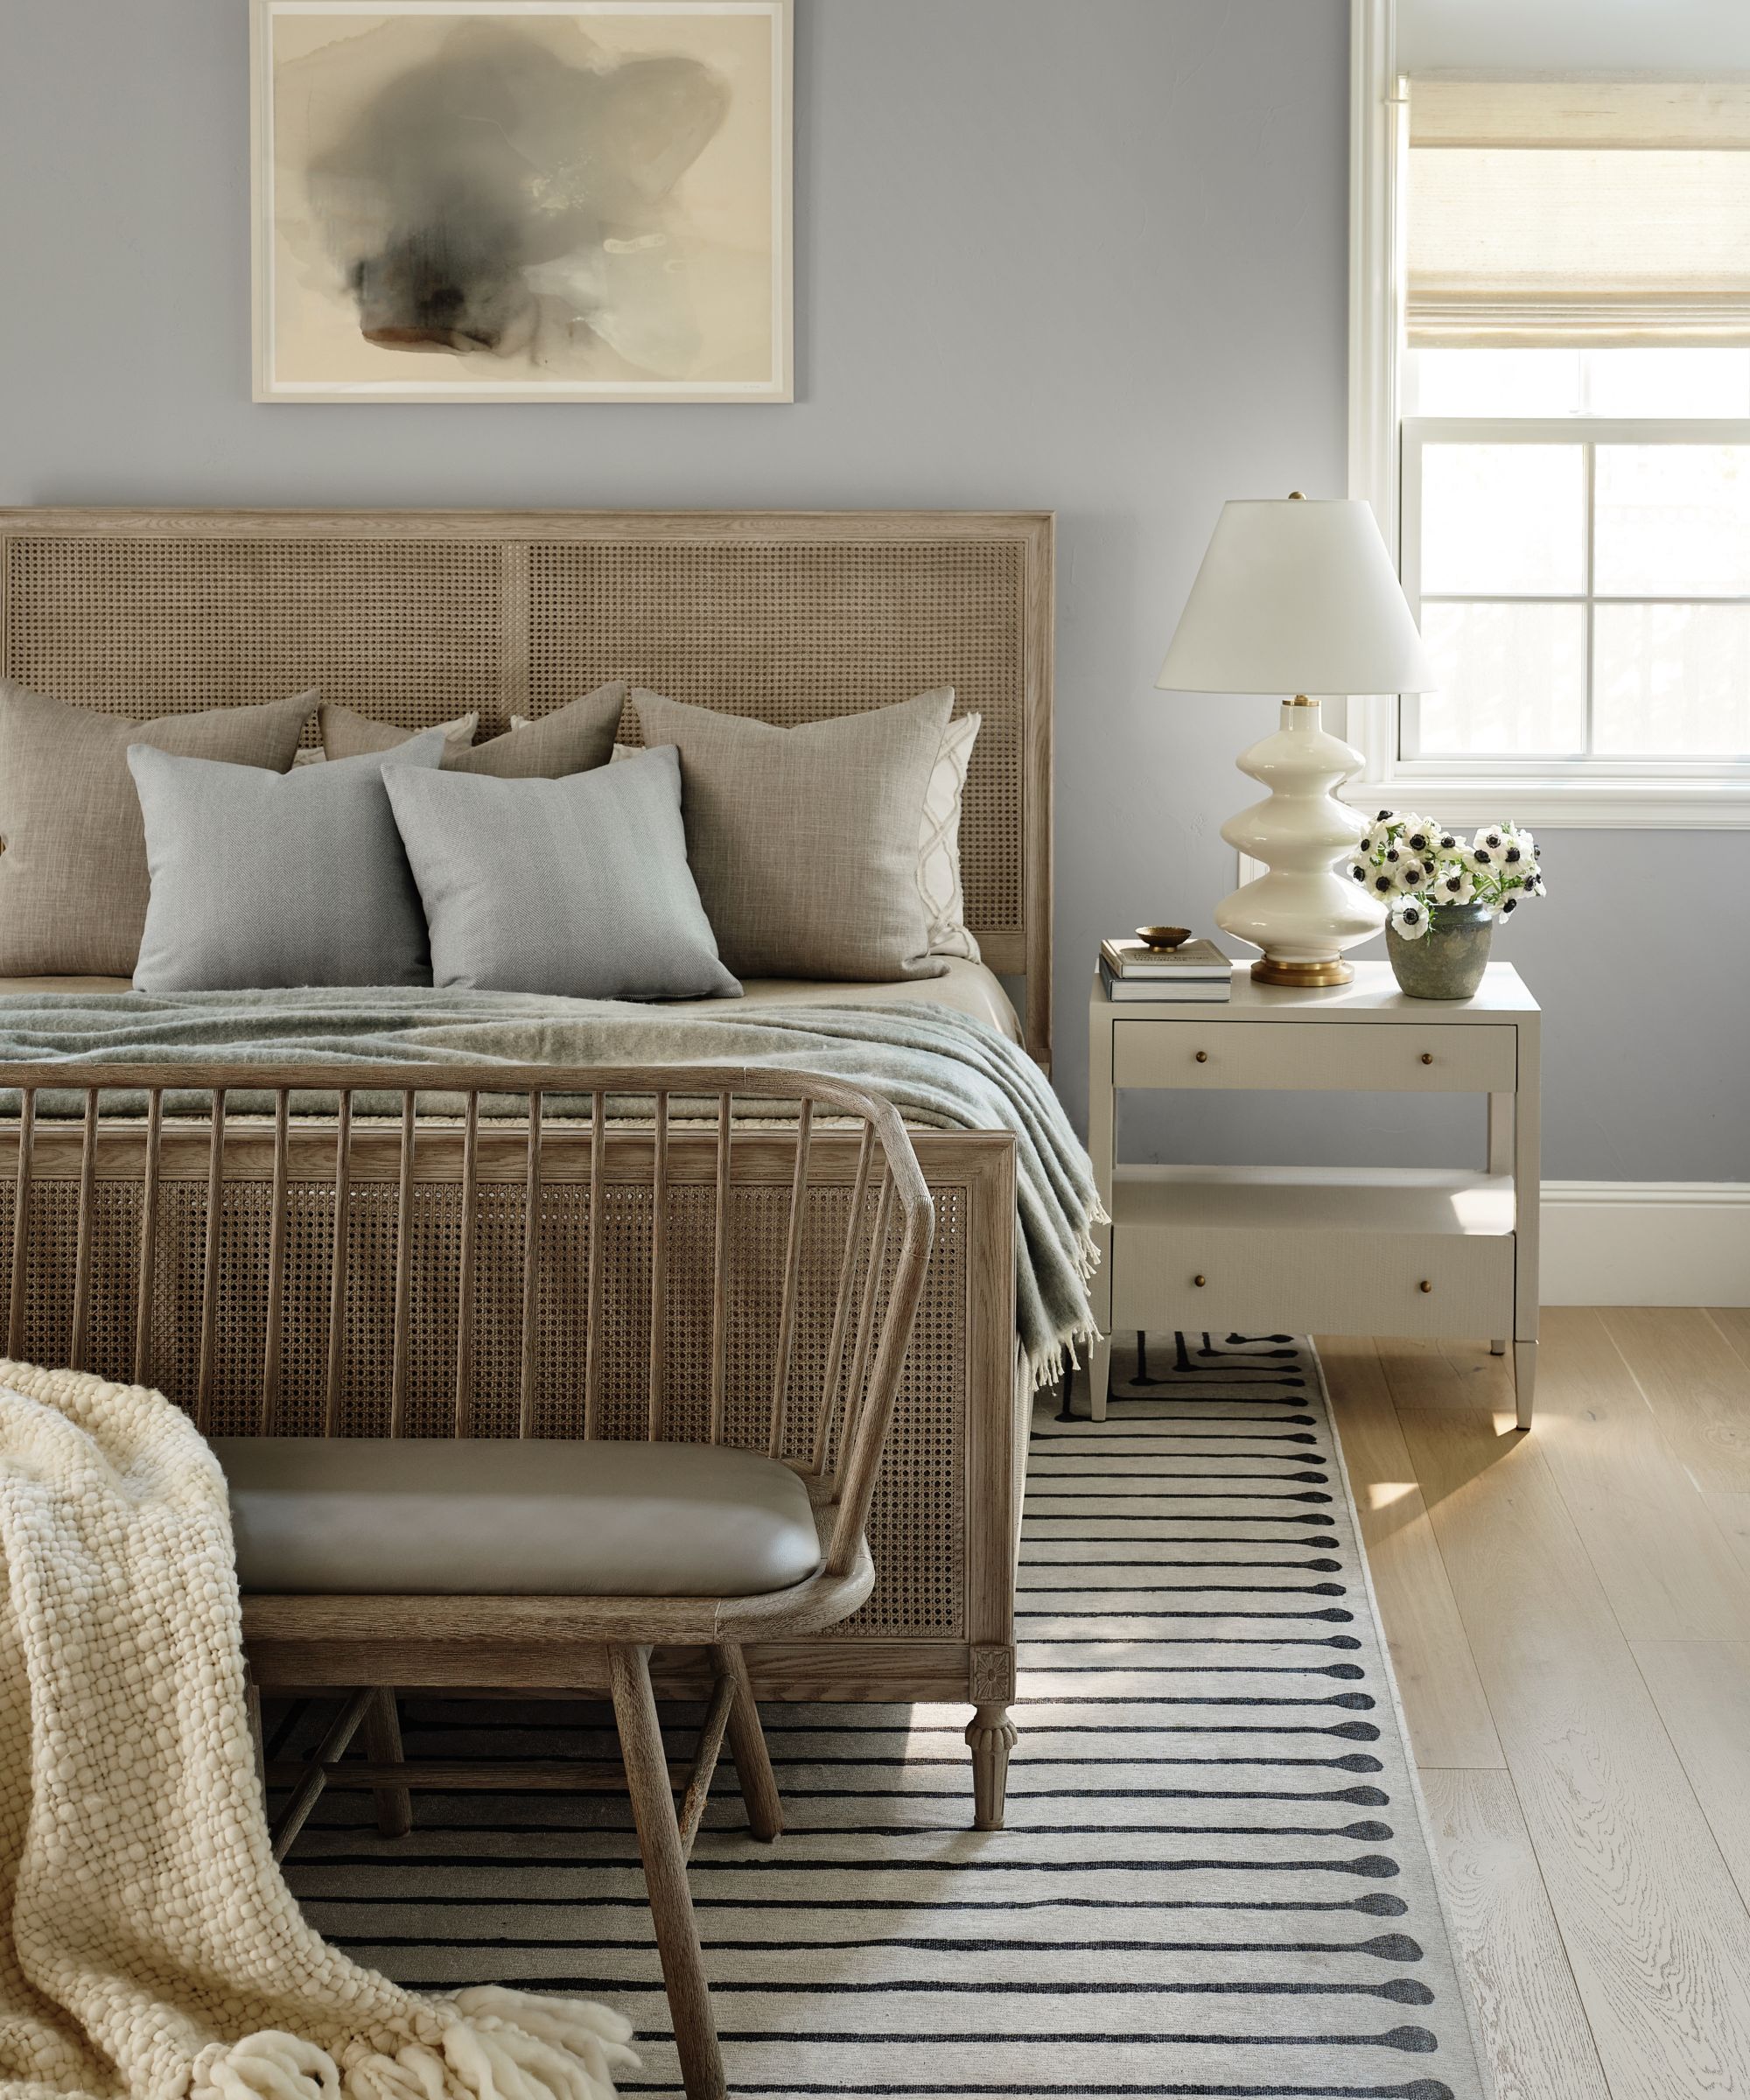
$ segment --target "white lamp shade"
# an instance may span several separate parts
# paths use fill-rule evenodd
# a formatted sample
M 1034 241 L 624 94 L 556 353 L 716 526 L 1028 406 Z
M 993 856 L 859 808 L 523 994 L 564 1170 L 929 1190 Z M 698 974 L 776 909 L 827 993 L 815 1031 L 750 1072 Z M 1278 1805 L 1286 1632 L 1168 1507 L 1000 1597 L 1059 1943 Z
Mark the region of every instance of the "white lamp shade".
M 1224 506 L 1156 683 L 1163 689 L 1212 692 L 1339 695 L 1429 691 L 1438 683 L 1368 503 L 1350 500 L 1230 500 Z

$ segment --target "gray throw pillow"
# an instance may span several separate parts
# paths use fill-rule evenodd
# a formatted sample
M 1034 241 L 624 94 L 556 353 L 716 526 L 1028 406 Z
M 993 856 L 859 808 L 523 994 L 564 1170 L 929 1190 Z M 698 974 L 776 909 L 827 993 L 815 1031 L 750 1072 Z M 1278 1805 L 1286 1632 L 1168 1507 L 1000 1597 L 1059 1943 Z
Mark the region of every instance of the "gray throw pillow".
M 0 976 L 48 975 L 129 976 L 135 967 L 147 908 L 149 878 L 141 813 L 126 754 L 134 744 L 283 774 L 292 763 L 301 732 L 318 702 L 313 690 L 278 701 L 136 720 L 67 704 L 0 678 Z
M 690 861 L 725 964 L 742 976 L 878 982 L 942 976 L 947 965 L 929 956 L 928 923 L 918 882 L 920 832 L 926 794 L 954 701 L 951 689 L 869 711 L 787 728 L 676 702 L 640 690 L 632 695 L 645 744 L 678 746 Z
M 385 789 L 385 774 L 438 767 L 445 739 L 435 729 L 387 752 L 291 770 L 284 774 L 166 754 L 136 744 L 128 753 L 144 816 L 151 889 L 133 985 L 153 993 L 310 985 L 406 986 L 430 984 L 427 934 L 419 898 Z
M 686 858 L 677 753 L 668 748 L 643 752 L 633 761 L 552 780 L 472 779 L 456 773 L 391 769 L 384 780 L 424 904 L 430 933 L 432 978 L 436 985 L 600 998 L 662 999 L 739 994 L 740 985 L 723 965 Z

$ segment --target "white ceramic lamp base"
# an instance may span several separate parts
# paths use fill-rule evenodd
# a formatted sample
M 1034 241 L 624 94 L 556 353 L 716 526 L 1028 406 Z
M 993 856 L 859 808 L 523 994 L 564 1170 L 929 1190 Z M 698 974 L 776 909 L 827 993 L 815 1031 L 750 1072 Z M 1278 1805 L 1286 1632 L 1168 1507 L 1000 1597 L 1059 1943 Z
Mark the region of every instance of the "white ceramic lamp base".
M 1250 973 L 1259 982 L 1302 987 L 1332 986 L 1352 981 L 1354 971 L 1342 953 L 1382 929 L 1385 908 L 1336 869 L 1336 861 L 1366 836 L 1367 822 L 1331 792 L 1361 768 L 1362 755 L 1322 728 L 1320 705 L 1315 699 L 1284 702 L 1278 731 L 1251 747 L 1236 760 L 1240 770 L 1270 788 L 1267 798 L 1236 816 L 1221 828 L 1223 839 L 1267 866 L 1269 872 L 1236 890 L 1217 907 L 1214 917 L 1223 930 L 1263 949 Z

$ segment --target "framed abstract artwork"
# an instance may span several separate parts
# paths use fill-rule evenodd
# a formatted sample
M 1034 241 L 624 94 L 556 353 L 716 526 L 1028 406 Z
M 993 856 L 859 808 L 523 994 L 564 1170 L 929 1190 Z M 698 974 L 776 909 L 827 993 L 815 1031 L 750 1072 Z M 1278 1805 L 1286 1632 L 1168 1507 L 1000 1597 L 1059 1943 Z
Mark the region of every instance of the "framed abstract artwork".
M 269 402 L 784 402 L 792 399 L 791 0 L 252 0 L 255 398 Z

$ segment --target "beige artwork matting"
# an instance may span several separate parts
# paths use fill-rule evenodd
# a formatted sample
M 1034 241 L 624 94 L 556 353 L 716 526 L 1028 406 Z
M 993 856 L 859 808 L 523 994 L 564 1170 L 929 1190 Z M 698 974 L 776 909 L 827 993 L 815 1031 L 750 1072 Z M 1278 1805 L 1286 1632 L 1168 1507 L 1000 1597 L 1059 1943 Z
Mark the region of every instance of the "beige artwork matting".
M 264 402 L 784 402 L 791 399 L 791 0 L 252 0 L 255 397 Z

